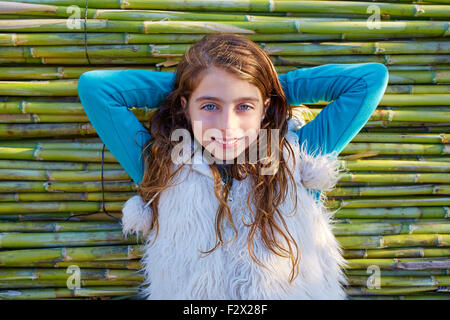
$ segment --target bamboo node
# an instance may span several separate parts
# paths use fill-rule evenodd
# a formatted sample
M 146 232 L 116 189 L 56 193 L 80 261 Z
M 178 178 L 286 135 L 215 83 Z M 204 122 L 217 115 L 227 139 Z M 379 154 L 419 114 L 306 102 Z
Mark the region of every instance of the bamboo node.
M 244 17 L 244 21 L 251 22 L 255 20 L 253 16 L 249 15 L 245 15 Z
M 301 29 L 300 28 L 300 24 L 298 20 L 294 20 L 294 26 L 297 33 L 302 33 Z
M 443 154 L 450 154 L 450 144 L 444 144 L 443 147 Z
M 414 16 L 416 17 L 423 13 L 425 13 L 425 11 L 423 7 L 419 5 L 415 5 L 417 4 L 413 5 L 414 11 Z
M 26 102 L 22 100 L 22 101 L 19 102 L 19 109 L 21 112 L 22 113 L 27 113 L 25 109 L 25 104 L 28 102 Z
M 31 121 L 34 123 L 38 123 L 40 122 L 40 118 L 38 114 L 30 114 Z
M 64 77 L 64 68 L 61 66 L 57 68 L 57 74 L 59 78 L 63 79 Z
M 391 121 L 389 122 L 393 121 L 394 115 L 395 114 L 393 110 L 387 110 L 387 121 Z
M 385 64 L 390 65 L 394 64 L 393 63 L 392 58 L 391 60 L 391 55 L 388 54 L 384 56 L 385 58 Z
M 387 51 L 384 49 L 386 48 L 380 47 L 380 43 L 379 42 L 375 42 L 374 44 L 375 48 L 375 54 L 385 53 L 383 52 Z
M 450 218 L 450 211 L 448 206 L 444 206 L 443 208 L 445 212 L 444 218 L 445 217 L 446 219 Z
M 269 12 L 274 12 L 275 10 L 275 2 L 273 0 L 269 0 L 269 7 L 268 5 Z
M 11 40 L 13 41 L 11 41 L 13 46 L 17 46 L 17 34 L 15 33 L 11 35 Z
M 60 232 L 62 229 L 61 225 L 57 223 L 54 223 L 53 226 L 53 232 Z
M 446 23 L 445 28 L 444 34 L 443 35 L 444 37 L 449 36 L 450 36 L 450 23 Z
M 35 150 L 33 152 L 33 157 L 38 160 L 43 160 L 43 159 L 39 157 L 39 153 L 41 148 L 41 144 L 39 141 L 36 145 Z

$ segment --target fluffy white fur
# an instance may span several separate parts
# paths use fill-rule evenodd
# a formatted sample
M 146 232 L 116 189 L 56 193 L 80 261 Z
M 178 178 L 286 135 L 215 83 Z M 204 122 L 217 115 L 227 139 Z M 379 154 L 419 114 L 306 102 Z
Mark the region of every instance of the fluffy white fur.
M 324 155 L 313 157 L 300 148 L 295 131 L 295 123 L 291 119 L 289 132 L 286 137 L 295 152 L 296 166 L 288 160 L 295 177 L 296 193 L 291 185 L 288 199 L 279 207 L 289 231 L 296 241 L 300 251 L 299 276 L 291 283 L 287 282 L 292 268 L 290 260 L 274 254 L 264 246 L 257 233 L 254 239 L 254 250 L 256 257 L 267 267 L 262 267 L 253 261 L 248 253 L 247 240 L 249 228 L 242 222 L 251 223 L 253 216 L 247 207 L 246 200 L 252 186 L 247 179 L 233 182 L 231 190 L 233 201 L 229 203 L 234 223 L 238 231 L 237 239 L 230 242 L 234 235 L 234 229 L 226 221 L 223 238 L 227 242 L 208 255 L 198 252 L 212 249 L 216 243 L 215 216 L 219 204 L 214 194 L 212 175 L 208 163 L 195 164 L 202 156 L 199 148 L 194 155 L 194 164 L 184 166 L 176 177 L 178 183 L 162 192 L 159 204 L 159 232 L 155 242 L 154 230 L 147 235 L 142 260 L 144 279 L 140 293 L 146 299 L 251 299 L 259 300 L 270 299 L 347 299 L 343 286 L 348 283 L 343 271 L 346 263 L 342 256 L 342 250 L 332 232 L 332 215 L 323 204 L 324 197 L 314 200 L 313 189 L 326 190 L 334 186 L 338 178 L 338 163 L 334 156 Z M 148 230 L 150 214 L 144 201 L 137 195 L 126 201 L 123 211 L 123 234 Z M 279 216 L 274 216 L 281 227 Z M 296 199 L 297 209 L 293 210 Z

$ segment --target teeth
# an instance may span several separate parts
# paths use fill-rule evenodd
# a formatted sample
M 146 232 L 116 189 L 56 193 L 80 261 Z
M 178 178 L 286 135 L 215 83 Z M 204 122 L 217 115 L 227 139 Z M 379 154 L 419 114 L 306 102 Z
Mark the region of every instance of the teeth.
M 217 142 L 221 143 L 226 145 L 235 143 L 238 139 L 235 139 L 229 142 L 225 142 L 215 139 Z

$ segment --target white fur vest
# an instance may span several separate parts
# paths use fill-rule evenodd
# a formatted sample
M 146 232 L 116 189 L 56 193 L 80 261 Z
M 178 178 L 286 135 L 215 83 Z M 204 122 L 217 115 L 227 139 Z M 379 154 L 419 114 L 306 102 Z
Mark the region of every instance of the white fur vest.
M 297 187 L 297 194 L 290 188 L 289 195 L 279 208 L 289 230 L 299 247 L 299 273 L 292 283 L 288 282 L 292 266 L 289 259 L 274 254 L 264 246 L 257 232 L 254 238 L 254 254 L 267 268 L 258 265 L 250 256 L 247 245 L 248 228 L 243 224 L 242 219 L 248 224 L 253 216 L 247 207 L 246 200 L 251 187 L 248 179 L 233 182 L 228 203 L 234 223 L 238 231 L 237 239 L 217 248 L 207 256 L 198 252 L 210 250 L 216 244 L 215 217 L 219 203 L 213 191 L 214 179 L 207 163 L 195 164 L 204 157 L 198 147 L 193 159 L 193 164 L 186 164 L 176 176 L 178 184 L 165 190 L 160 194 L 159 211 L 159 234 L 154 242 L 154 230 L 148 233 L 151 216 L 150 201 L 146 204 L 139 195 L 131 198 L 124 204 L 122 221 L 124 235 L 143 233 L 146 238 L 141 262 L 145 279 L 139 292 L 145 299 L 190 299 L 194 300 L 213 299 L 250 299 L 254 300 L 275 299 L 347 299 L 343 286 L 349 283 L 342 270 L 347 265 L 342 256 L 342 250 L 332 232 L 332 213 L 323 204 L 324 196 L 314 199 L 313 190 L 331 190 L 340 178 L 339 163 L 334 154 L 306 154 L 305 143 L 300 146 L 295 131 L 299 124 L 294 117 L 289 123 L 289 131 L 286 138 L 295 152 L 296 165 L 293 169 L 292 159 L 287 161 L 293 173 Z M 225 242 L 234 236 L 234 231 L 229 223 L 225 223 L 223 238 Z M 293 197 L 297 197 L 297 210 L 293 212 L 294 204 Z

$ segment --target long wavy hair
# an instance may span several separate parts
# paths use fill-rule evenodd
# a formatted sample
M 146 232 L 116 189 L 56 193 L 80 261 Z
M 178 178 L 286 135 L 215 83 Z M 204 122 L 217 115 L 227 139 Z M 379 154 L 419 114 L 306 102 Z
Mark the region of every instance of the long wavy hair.
M 292 182 L 292 186 L 296 188 L 292 174 L 285 161 L 282 150 L 285 146 L 293 156 L 292 149 L 285 139 L 288 128 L 288 122 L 292 117 L 292 109 L 287 101 L 273 64 L 269 57 L 257 44 L 241 35 L 225 32 L 207 34 L 189 48 L 177 66 L 174 90 L 168 94 L 159 109 L 153 113 L 148 124 L 151 137 L 143 147 L 142 155 L 145 160 L 145 172 L 138 191 L 144 201 L 154 200 L 150 203 L 153 214 L 150 229 L 156 228 L 155 240 L 158 233 L 158 205 L 160 192 L 169 187 L 170 180 L 185 164 L 181 164 L 173 173 L 170 167 L 172 150 L 178 142 L 171 140 L 171 133 L 176 129 L 183 128 L 189 130 L 192 139 L 194 139 L 192 128 L 187 112 L 182 106 L 180 98 L 184 96 L 188 100 L 201 78 L 202 72 L 211 67 L 221 68 L 241 79 L 245 80 L 259 88 L 264 101 L 270 96 L 270 102 L 264 110 L 265 116 L 261 123 L 261 129 L 267 129 L 266 141 L 271 141 L 271 129 L 278 129 L 278 168 L 273 175 L 261 175 L 261 171 L 268 162 L 259 160 L 255 163 L 248 163 L 248 146 L 246 150 L 246 163 L 235 163 L 226 165 L 226 174 L 233 178 L 222 184 L 220 170 L 215 163 L 210 164 L 214 182 L 214 192 L 219 204 L 215 219 L 216 243 L 214 247 L 202 253 L 211 253 L 220 245 L 224 245 L 222 224 L 225 217 L 236 232 L 232 240 L 237 239 L 237 233 L 227 201 L 233 179 L 242 180 L 248 177 L 253 181 L 253 187 L 247 198 L 247 206 L 254 218 L 252 223 L 244 225 L 250 227 L 247 242 L 250 256 L 258 264 L 265 267 L 255 255 L 253 249 L 253 238 L 258 231 L 264 245 L 275 254 L 290 259 L 292 267 L 289 280 L 291 282 L 298 276 L 300 252 L 297 244 L 287 228 L 282 215 L 277 208 L 286 199 L 289 178 Z M 277 235 L 283 237 L 288 248 L 283 247 L 277 240 Z M 284 228 L 278 225 L 275 218 L 276 214 Z M 255 205 L 256 213 L 251 208 L 251 201 Z M 260 145 L 260 134 L 255 142 Z M 267 151 L 272 152 L 271 157 L 275 156 L 273 149 Z M 297 197 L 295 197 L 295 210 L 297 206 Z

